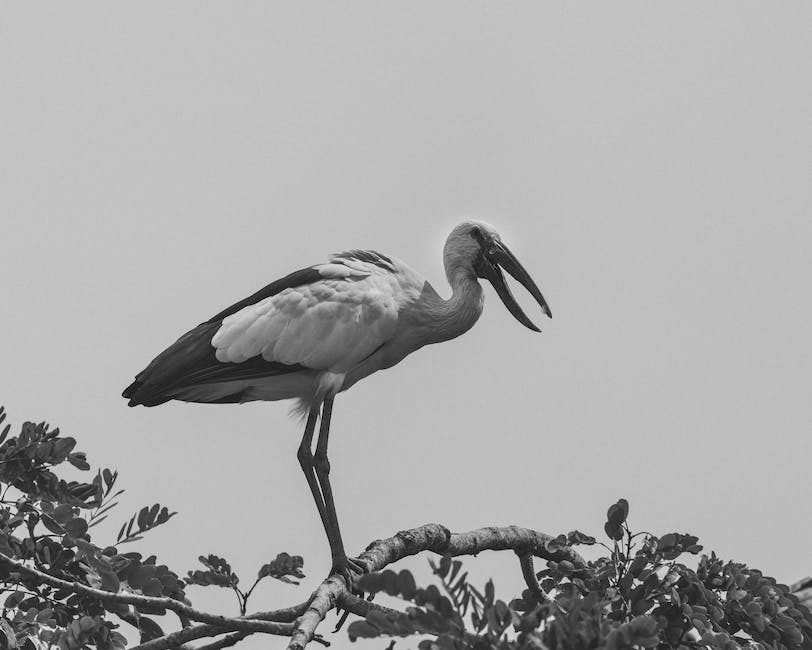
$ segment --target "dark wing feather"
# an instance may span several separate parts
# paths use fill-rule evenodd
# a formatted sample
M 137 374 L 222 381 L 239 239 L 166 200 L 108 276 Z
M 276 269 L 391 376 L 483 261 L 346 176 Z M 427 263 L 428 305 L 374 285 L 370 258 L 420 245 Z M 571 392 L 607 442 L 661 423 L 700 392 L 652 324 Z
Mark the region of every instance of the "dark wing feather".
M 390 258 L 373 250 L 362 250 L 355 249 L 336 254 L 331 257 L 338 259 L 357 260 L 373 264 L 391 272 L 395 272 L 394 264 Z
M 245 307 L 277 294 L 287 288 L 293 288 L 310 284 L 322 279 L 323 277 L 316 268 L 310 267 L 294 272 L 269 284 L 253 294 L 220 312 L 208 320 L 207 323 L 211 323 L 222 320 L 227 317 L 239 311 Z
M 247 306 L 274 295 L 287 288 L 302 286 L 323 278 L 316 268 L 306 268 L 290 274 L 268 285 L 245 299 L 238 302 L 186 333 L 160 354 L 136 377 L 134 382 L 123 391 L 122 396 L 130 400 L 129 405 L 154 406 L 173 399 L 172 392 L 178 388 L 195 385 L 269 377 L 299 371 L 305 368 L 298 364 L 289 365 L 265 360 L 258 356 L 239 363 L 221 362 L 217 360 L 211 340 L 220 327 L 223 319 Z M 238 395 L 232 400 L 224 397 L 221 401 L 238 401 Z
M 290 365 L 267 361 L 258 356 L 239 363 L 221 362 L 216 358 L 211 339 L 220 327 L 220 322 L 202 324 L 182 336 L 172 345 L 155 358 L 142 372 L 137 375 L 135 381 L 121 394 L 129 400 L 129 406 L 139 405 L 154 406 L 173 399 L 172 393 L 178 388 L 203 384 L 244 380 L 285 374 L 305 369 L 299 364 Z

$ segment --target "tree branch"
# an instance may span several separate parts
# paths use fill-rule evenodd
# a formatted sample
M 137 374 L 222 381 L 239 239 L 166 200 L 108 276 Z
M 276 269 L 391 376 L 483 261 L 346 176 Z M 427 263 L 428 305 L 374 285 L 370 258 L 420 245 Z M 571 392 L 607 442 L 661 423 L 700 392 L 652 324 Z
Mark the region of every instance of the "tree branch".
M 221 650 L 232 646 L 239 642 L 251 634 L 248 632 L 236 632 L 227 635 L 210 643 L 196 646 L 193 650 Z
M 247 618 L 231 618 L 199 611 L 179 601 L 166 597 L 154 597 L 131 593 L 115 593 L 93 588 L 77 582 L 70 582 L 53 576 L 0 553 L 0 561 L 8 563 L 16 570 L 35 578 L 42 583 L 48 584 L 59 589 L 65 589 L 81 595 L 89 596 L 105 602 L 113 602 L 153 608 L 164 608 L 198 622 L 207 623 L 224 631 L 241 630 L 289 636 L 290 632 L 290 624 L 267 620 L 247 620 Z M 197 626 L 185 630 L 197 630 Z
M 257 620 L 231 619 L 224 619 L 228 621 L 218 625 L 205 624 L 182 629 L 133 647 L 131 650 L 165 650 L 196 639 L 216 636 L 225 632 L 237 631 L 244 636 L 257 632 L 264 632 L 279 635 L 290 636 L 294 630 L 294 623 L 275 623 L 273 628 L 268 627 L 269 622 Z
M 197 650 L 222 650 L 257 632 L 290 636 L 289 650 L 303 650 L 310 641 L 317 640 L 316 630 L 329 611 L 339 606 L 363 618 L 371 609 L 390 610 L 354 597 L 342 576 L 332 575 L 322 582 L 307 602 L 292 607 L 233 618 L 206 613 L 169 597 L 154 597 L 131 593 L 114 593 L 61 579 L 0 553 L 0 561 L 45 584 L 102 601 L 169 610 L 202 624 L 182 629 L 136 646 L 131 650 L 168 650 L 193 640 L 231 633 L 204 646 L 199 646 Z M 358 559 L 370 571 L 379 571 L 397 561 L 427 550 L 442 555 L 474 555 L 487 550 L 513 550 L 519 555 L 525 580 L 533 573 L 531 557 L 560 561 L 568 560 L 577 566 L 585 565 L 583 558 L 571 548 L 548 544 L 555 538 L 533 530 L 516 526 L 480 528 L 466 533 L 452 533 L 440 524 L 428 524 L 414 529 L 401 531 L 392 537 L 372 542 Z
M 533 556 L 526 552 L 516 552 L 519 558 L 521 570 L 526 584 L 529 590 L 538 598 L 543 601 L 547 600 L 547 596 L 539 583 L 535 573 Z
M 553 551 L 547 550 L 547 544 L 555 539 L 551 536 L 531 529 L 516 526 L 480 528 L 466 533 L 452 533 L 440 524 L 427 524 L 417 528 L 401 531 L 389 539 L 373 541 L 359 559 L 369 566 L 370 570 L 377 571 L 394 562 L 422 551 L 430 551 L 442 555 L 475 555 L 486 550 L 511 550 L 527 553 L 540 558 L 557 561 L 568 560 L 579 566 L 585 565 L 585 560 L 570 547 L 558 547 Z
M 228 631 L 224 626 L 212 625 L 199 625 L 180 630 L 135 646 L 129 650 L 167 650 L 196 639 L 216 636 Z M 308 606 L 308 602 L 304 602 L 292 607 L 264 612 L 258 612 L 239 619 L 233 619 L 244 623 L 251 621 L 270 620 L 286 625 L 286 636 L 290 636 L 294 629 L 293 622 L 304 613 Z M 251 634 L 264 631 L 260 629 L 250 629 L 251 625 L 241 627 L 237 632 L 228 635 L 209 644 L 198 646 L 194 650 L 219 650 L 233 645 Z
M 475 555 L 484 550 L 511 550 L 528 555 L 556 561 L 568 560 L 579 566 L 585 565 L 584 559 L 570 547 L 564 547 L 551 551 L 547 549 L 547 543 L 553 540 L 551 536 L 529 529 L 516 526 L 480 528 L 466 533 L 452 533 L 441 524 L 427 524 L 417 528 L 401 531 L 389 539 L 373 541 L 358 559 L 371 571 L 378 571 L 401 559 L 427 550 L 442 555 Z M 353 603 L 346 595 L 351 593 L 341 576 L 330 576 L 318 588 L 307 610 L 301 617 L 288 645 L 288 650 L 303 650 L 328 612 L 340 602 Z

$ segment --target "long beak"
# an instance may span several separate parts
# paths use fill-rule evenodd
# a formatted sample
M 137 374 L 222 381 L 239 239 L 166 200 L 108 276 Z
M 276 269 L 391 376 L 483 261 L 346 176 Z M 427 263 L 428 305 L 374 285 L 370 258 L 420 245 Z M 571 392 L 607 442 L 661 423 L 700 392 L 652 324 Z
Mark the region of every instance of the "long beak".
M 551 311 L 540 290 L 533 280 L 516 258 L 502 242 L 493 242 L 493 252 L 488 256 L 493 263 L 488 265 L 487 279 L 491 282 L 500 298 L 511 313 L 517 320 L 530 329 L 536 331 L 541 331 L 527 316 L 516 301 L 501 272 L 500 266 L 509 274 L 526 288 L 539 304 L 546 315 L 551 318 Z

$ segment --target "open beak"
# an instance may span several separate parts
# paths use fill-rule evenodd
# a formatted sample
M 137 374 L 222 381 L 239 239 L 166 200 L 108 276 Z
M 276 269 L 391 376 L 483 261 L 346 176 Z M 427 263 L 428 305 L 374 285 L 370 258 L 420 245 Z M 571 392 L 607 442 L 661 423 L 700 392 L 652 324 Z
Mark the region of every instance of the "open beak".
M 551 318 L 551 311 L 539 288 L 517 259 L 503 243 L 497 240 L 490 242 L 486 256 L 486 261 L 482 270 L 483 276 L 491 282 L 500 298 L 510 312 L 517 320 L 530 329 L 536 331 L 541 331 L 527 316 L 516 301 L 513 295 L 505 281 L 502 269 L 524 286 L 536 300 L 546 315 Z

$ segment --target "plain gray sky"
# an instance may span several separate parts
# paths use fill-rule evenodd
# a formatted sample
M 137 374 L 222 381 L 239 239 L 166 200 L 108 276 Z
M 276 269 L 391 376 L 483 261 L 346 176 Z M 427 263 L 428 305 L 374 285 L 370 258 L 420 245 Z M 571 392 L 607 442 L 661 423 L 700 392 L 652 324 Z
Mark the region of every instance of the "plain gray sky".
M 69 4 L 5 3 L 0 13 L 0 205 L 2 232 L 0 399 L 15 422 L 46 419 L 77 437 L 94 464 L 120 468 L 127 494 L 106 535 L 135 508 L 158 500 L 181 513 L 139 547 L 184 571 L 201 552 L 225 555 L 247 576 L 282 549 L 305 555 L 308 578 L 304 587 L 270 586 L 253 597 L 255 610 L 287 605 L 304 598 L 329 568 L 328 546 L 295 455 L 301 431 L 282 404 L 223 406 L 173 404 L 129 410 L 119 393 L 150 360 L 184 331 L 278 277 L 345 248 L 370 247 L 405 259 L 447 294 L 440 255 L 445 234 L 460 219 L 477 216 L 494 224 L 541 287 L 555 315 L 547 322 L 521 292 L 528 313 L 545 328 L 539 336 L 515 322 L 488 286 L 485 311 L 477 327 L 460 339 L 424 350 L 337 398 L 330 447 L 339 514 L 349 552 L 403 528 L 435 520 L 457 530 L 510 522 L 557 534 L 575 528 L 601 535 L 606 507 L 621 495 L 631 501 L 631 525 L 657 533 L 690 531 L 725 558 L 745 561 L 787 582 L 811 572 L 810 437 L 812 174 L 812 5 L 803 2 L 535 3 L 74 2 Z M 495 576 L 504 597 L 522 585 L 516 559 L 486 554 L 468 562 L 476 579 Z M 227 595 L 189 591 L 197 604 L 230 612 Z M 424 557 L 405 564 L 424 571 Z

